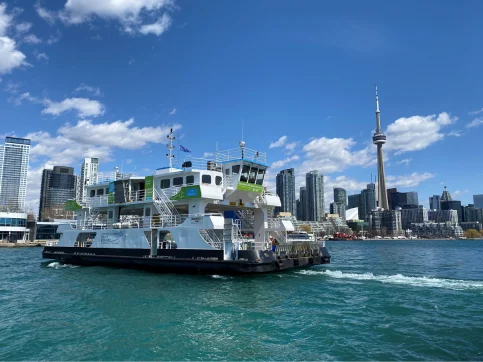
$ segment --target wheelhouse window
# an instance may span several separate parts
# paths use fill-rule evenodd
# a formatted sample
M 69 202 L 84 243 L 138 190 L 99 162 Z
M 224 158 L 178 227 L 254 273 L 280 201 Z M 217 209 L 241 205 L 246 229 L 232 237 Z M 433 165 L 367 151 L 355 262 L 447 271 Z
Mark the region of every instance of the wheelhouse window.
M 104 194 L 104 189 L 98 189 L 97 192 L 97 196 L 103 196 Z
M 220 176 L 216 176 L 215 180 L 215 184 L 217 185 L 221 185 L 222 181 L 222 177 Z
M 183 177 L 177 177 L 173 178 L 173 186 L 179 186 L 183 184 Z
M 240 165 L 233 165 L 232 168 L 232 174 L 239 174 L 240 170 Z
M 194 184 L 194 175 L 188 175 L 190 176 L 186 176 L 186 184 L 190 185 Z
M 256 180 L 258 169 L 259 168 L 253 167 L 250 169 L 249 178 L 248 182 L 254 184 Z
M 265 171 L 264 169 L 259 169 L 257 175 L 256 184 L 261 185 L 263 185 L 263 183 Z
M 202 183 L 205 184 L 211 184 L 211 175 L 202 175 Z
M 250 169 L 250 166 L 248 165 L 243 165 L 242 172 L 241 171 L 240 181 L 245 182 L 249 181 L 248 180 L 249 173 Z
M 90 190 L 90 197 L 95 197 L 95 190 Z
M 225 169 L 225 175 L 230 175 L 230 169 L 226 168 L 228 169 Z
M 162 182 L 161 183 L 160 185 L 161 189 L 165 189 L 170 187 L 170 179 L 164 179 L 160 181 Z

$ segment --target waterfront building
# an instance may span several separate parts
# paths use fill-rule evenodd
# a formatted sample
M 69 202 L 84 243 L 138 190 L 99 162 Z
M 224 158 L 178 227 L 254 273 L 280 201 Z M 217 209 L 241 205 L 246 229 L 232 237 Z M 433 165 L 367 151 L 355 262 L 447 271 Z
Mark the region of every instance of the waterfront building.
M 456 225 L 458 224 L 458 214 L 456 210 L 428 210 L 428 220 L 429 222 L 440 223 L 444 223 L 449 222 Z
M 334 202 L 336 203 L 345 205 L 347 208 L 347 194 L 346 190 L 342 188 L 334 187 L 333 191 L 334 197 Z
M 43 221 L 47 219 L 53 219 L 72 218 L 73 212 L 65 211 L 65 203 L 69 200 L 76 199 L 76 192 L 77 178 L 74 174 L 74 170 L 72 167 L 60 166 L 54 166 L 52 170 L 48 169 L 43 169 L 40 195 L 38 220 Z
M 462 222 L 460 225 L 464 232 L 470 229 L 474 229 L 480 232 L 482 229 L 482 223 L 477 221 L 475 222 Z
M 297 219 L 300 220 L 307 220 L 308 218 L 308 211 L 307 196 L 306 187 L 300 187 L 299 194 L 299 205 L 297 209 Z
M 418 193 L 413 191 L 409 192 L 398 192 L 397 189 L 389 189 L 388 192 L 388 196 L 390 209 L 395 210 L 399 207 L 399 208 L 410 209 L 418 207 Z
M 312 221 L 320 221 L 324 216 L 324 181 L 323 176 L 317 171 L 312 171 L 306 174 L 306 184 L 307 206 L 307 220 Z
M 478 194 L 480 195 L 473 195 L 473 201 L 474 207 L 481 209 L 483 209 L 483 194 Z
M 402 234 L 401 210 L 385 210 L 377 209 L 371 211 L 369 217 L 369 221 L 370 229 L 373 235 L 386 236 L 398 236 Z
M 382 132 L 380 119 L 380 115 L 378 95 L 377 86 L 376 87 L 376 131 L 373 137 L 373 142 L 377 147 L 377 154 L 378 176 L 378 187 L 377 191 L 379 207 L 385 210 L 389 210 L 389 206 L 387 198 L 384 164 L 382 145 L 386 143 L 386 135 Z
M 411 226 L 412 234 L 421 238 L 431 238 L 435 239 L 442 238 L 455 238 L 462 237 L 464 234 L 463 229 L 459 225 L 449 222 L 436 223 L 430 222 L 425 223 L 413 223 Z
M 29 162 L 30 144 L 30 140 L 28 139 L 13 137 L 6 137 L 4 146 L 0 146 L 0 208 L 5 211 L 17 212 L 24 211 L 25 207 L 25 202 L 27 187 L 27 174 Z
M 21 212 L 4 212 L 0 211 L 0 241 L 15 242 L 21 240 L 28 240 L 29 233 L 27 227 L 27 213 Z
M 279 197 L 281 202 L 281 206 L 277 208 L 276 213 L 285 212 L 289 212 L 293 215 L 296 215 L 296 209 L 295 186 L 295 172 L 293 168 L 289 168 L 291 169 L 286 169 L 279 172 L 276 177 L 276 192 Z
M 392 189 L 387 189 L 387 196 L 389 208 L 394 210 L 396 208 L 393 208 L 393 194 L 396 194 L 398 192 L 397 189 L 398 188 L 390 188 Z
M 360 199 L 361 195 L 359 194 L 355 194 L 353 195 L 349 195 L 348 198 L 348 209 L 356 208 L 359 207 Z
M 99 158 L 85 158 L 83 163 L 81 167 L 81 172 L 79 184 L 79 190 L 80 188 L 79 197 L 79 201 L 85 204 L 87 196 L 86 189 L 87 186 L 96 184 L 98 176 L 99 168 Z
M 449 200 L 447 201 L 442 201 L 441 204 L 441 209 L 444 210 L 456 210 L 458 214 L 458 223 L 460 223 L 463 221 L 462 208 L 461 201 L 453 200 Z
M 441 208 L 441 197 L 438 195 L 434 195 L 431 197 L 429 197 L 429 208 L 432 210 L 440 210 Z
M 339 203 L 335 202 L 331 202 L 333 203 L 330 203 L 330 214 L 337 214 L 337 215 L 344 220 L 346 219 L 346 205 Z
M 478 222 L 483 223 L 483 209 L 478 208 L 473 205 L 474 204 L 470 204 L 467 206 L 463 206 L 462 208 L 462 212 L 463 222 Z
M 403 230 L 406 230 L 411 228 L 411 224 L 414 223 L 421 223 L 428 222 L 428 210 L 424 208 L 413 208 L 411 209 L 400 209 L 401 215 L 402 226 Z
M 360 203 L 358 208 L 359 214 L 359 219 L 361 220 L 368 221 L 369 217 L 371 211 L 377 209 L 376 200 L 376 186 L 374 183 L 370 183 L 365 190 L 362 190 L 360 197 Z

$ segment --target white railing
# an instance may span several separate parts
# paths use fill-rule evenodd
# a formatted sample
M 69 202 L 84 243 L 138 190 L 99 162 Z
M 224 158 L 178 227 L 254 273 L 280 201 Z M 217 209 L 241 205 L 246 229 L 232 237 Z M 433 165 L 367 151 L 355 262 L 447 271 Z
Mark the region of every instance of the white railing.
M 207 243 L 217 249 L 221 249 L 223 248 L 223 244 L 216 233 L 213 229 L 201 229 L 199 230 L 200 234 Z
M 164 219 L 169 226 L 176 226 L 181 222 L 181 218 L 179 213 L 169 198 L 161 189 L 159 193 L 154 187 L 153 189 L 153 198 L 154 204 L 162 219 Z
M 242 148 L 233 149 L 222 151 L 218 151 L 215 158 L 217 162 L 221 163 L 236 160 L 243 159 L 260 163 L 266 164 L 266 153 L 246 148 L 240 149 Z
M 108 204 L 108 199 L 107 195 L 103 195 L 105 196 L 99 196 L 91 197 L 86 199 L 86 205 L 90 208 L 94 208 L 98 207 L 107 206 Z
M 202 158 L 188 157 L 183 161 L 182 166 L 184 165 L 183 169 L 192 169 L 203 170 L 218 171 L 222 171 L 222 164 L 212 159 Z
M 222 188 L 222 195 L 226 191 L 228 187 L 232 187 L 234 186 L 233 184 L 231 175 L 225 175 L 223 178 L 221 186 Z
M 114 172 L 102 172 L 97 174 L 96 180 L 92 183 L 90 185 L 102 184 L 107 183 L 114 181 L 123 179 L 127 179 L 133 176 L 133 174 L 129 174 L 117 172 L 112 171 Z

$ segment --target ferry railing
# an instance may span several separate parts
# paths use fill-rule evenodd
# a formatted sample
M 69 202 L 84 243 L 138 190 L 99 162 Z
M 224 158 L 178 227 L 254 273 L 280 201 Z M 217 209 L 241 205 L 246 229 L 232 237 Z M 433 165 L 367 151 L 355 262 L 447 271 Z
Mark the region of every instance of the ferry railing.
M 202 158 L 190 157 L 186 157 L 188 158 L 185 158 L 182 165 L 184 170 L 185 169 L 196 169 L 201 170 L 218 171 L 222 172 L 222 164 L 212 159 Z
M 275 252 L 276 256 L 296 256 L 294 255 L 303 256 L 309 256 L 319 252 L 320 244 L 316 243 L 303 243 L 299 244 L 294 244 L 276 245 Z
M 199 232 L 203 239 L 210 245 L 217 249 L 222 249 L 223 244 L 222 242 L 216 233 L 213 229 L 200 229 Z
M 248 161 L 252 161 L 257 162 L 262 164 L 266 164 L 266 153 L 247 148 L 237 148 L 221 151 L 216 152 L 216 162 L 222 163 L 231 161 L 244 159 Z

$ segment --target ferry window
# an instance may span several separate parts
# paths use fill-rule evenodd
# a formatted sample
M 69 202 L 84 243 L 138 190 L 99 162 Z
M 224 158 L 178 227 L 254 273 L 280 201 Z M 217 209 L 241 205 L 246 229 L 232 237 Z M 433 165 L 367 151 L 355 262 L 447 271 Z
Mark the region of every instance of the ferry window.
M 257 175 L 257 177 L 256 184 L 261 185 L 263 184 L 264 175 L 265 171 L 264 169 L 259 169 Z
M 106 187 L 105 192 L 106 195 L 109 194 L 109 188 L 107 188 Z
M 90 197 L 95 197 L 95 190 L 90 190 Z
M 194 175 L 188 175 L 190 176 L 186 176 L 186 184 L 194 184 Z
M 217 185 L 221 185 L 222 181 L 222 177 L 220 176 L 216 176 L 215 180 L 215 184 Z
M 232 174 L 239 174 L 240 169 L 240 165 L 236 165 L 232 166 Z
M 165 180 L 161 180 L 161 189 L 165 189 L 170 187 L 170 179 L 163 179 Z
M 150 208 L 146 208 L 145 211 L 145 216 L 148 217 L 149 217 L 151 213 L 151 209 Z
M 230 169 L 226 168 L 228 169 L 225 169 L 225 175 L 230 175 Z
M 179 186 L 183 184 L 183 177 L 177 177 L 173 178 L 173 186 Z
M 98 189 L 97 191 L 97 195 L 100 196 L 104 195 L 104 189 Z
M 202 175 L 202 183 L 205 184 L 211 184 L 211 175 Z
M 245 182 L 249 181 L 248 180 L 248 176 L 250 168 L 250 166 L 248 165 L 243 165 L 242 172 L 241 171 L 240 181 Z
M 250 170 L 249 177 L 249 183 L 255 183 L 258 170 L 258 168 L 254 167 L 253 166 Z
M 109 210 L 108 214 L 108 218 L 111 219 L 113 218 L 113 211 L 111 210 Z

